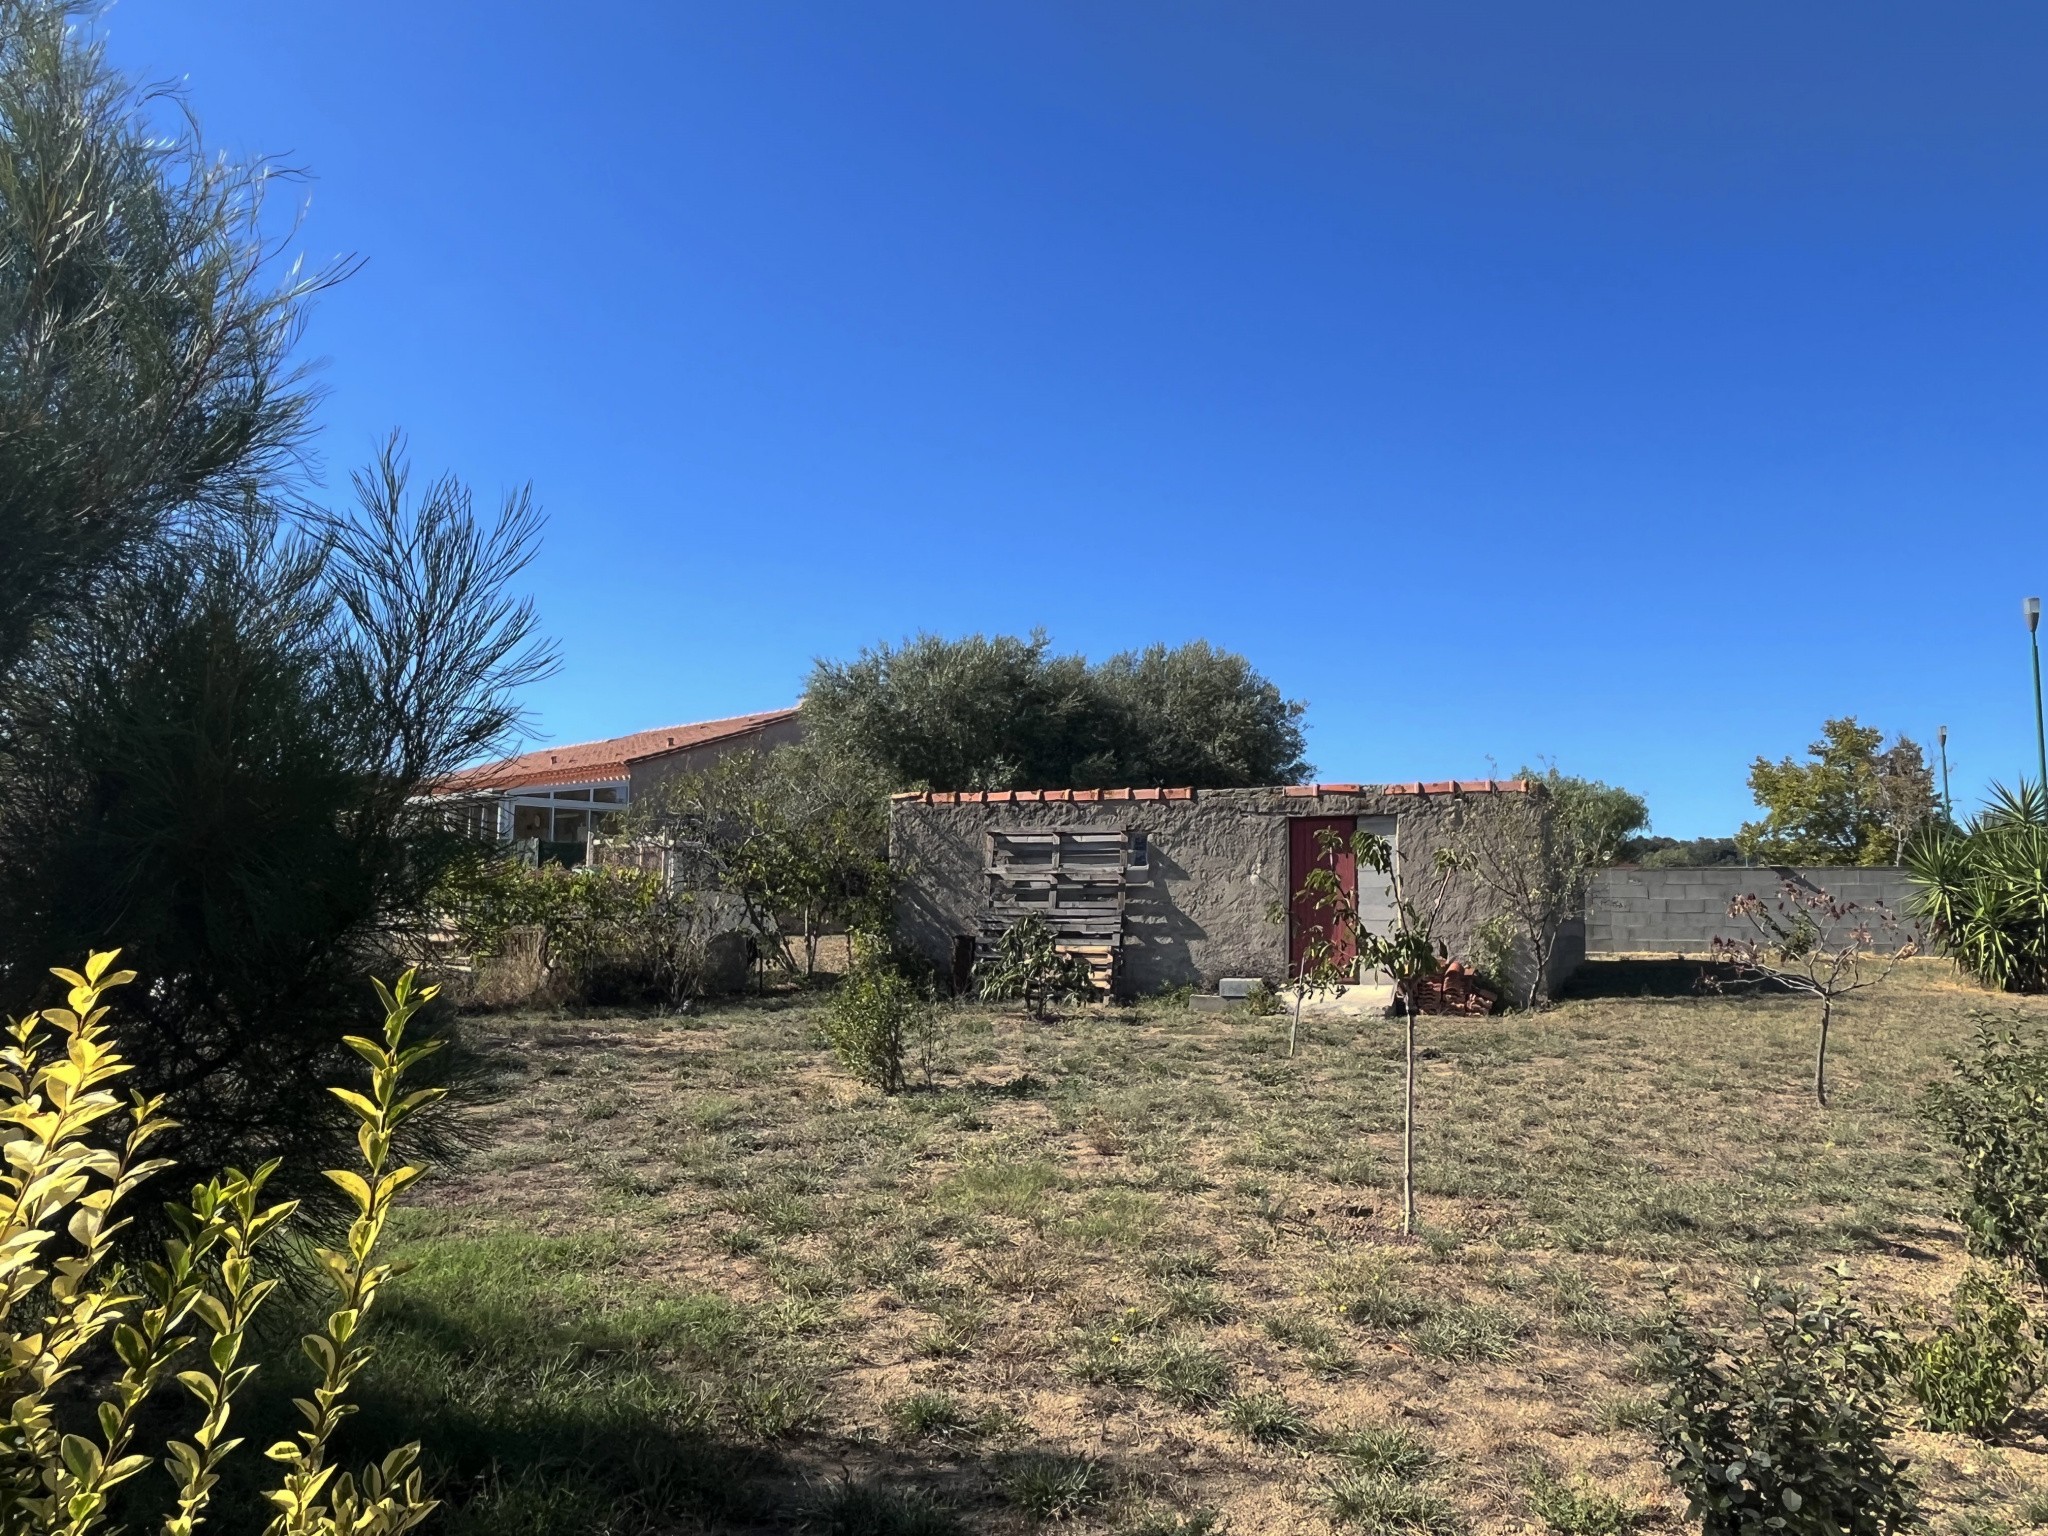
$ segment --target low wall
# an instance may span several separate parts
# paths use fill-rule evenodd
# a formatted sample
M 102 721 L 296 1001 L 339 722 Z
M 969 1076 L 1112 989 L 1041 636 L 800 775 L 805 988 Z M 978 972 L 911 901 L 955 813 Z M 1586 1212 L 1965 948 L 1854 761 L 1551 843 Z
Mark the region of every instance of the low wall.
M 1405 868 L 1428 875 L 1437 849 L 1455 840 L 1470 817 L 1541 814 L 1525 794 L 1485 788 L 1298 786 L 1292 788 L 1148 791 L 1068 791 L 898 796 L 891 806 L 891 858 L 899 876 L 896 912 L 898 936 L 944 968 L 957 938 L 974 934 L 987 900 L 986 835 L 999 830 L 1123 828 L 1147 834 L 1151 859 L 1151 883 L 1129 890 L 1123 939 L 1123 986 L 1140 995 L 1185 982 L 1212 986 L 1221 976 L 1257 976 L 1278 984 L 1288 972 L 1288 928 L 1280 913 L 1289 901 L 1289 821 L 1300 816 L 1355 817 L 1390 828 Z M 1462 878 L 1453 884 L 1438 929 L 1454 956 L 1471 958 L 1475 928 L 1492 910 L 1482 893 Z
M 1589 956 L 1702 953 L 1710 949 L 1715 937 L 1751 937 L 1754 930 L 1727 914 L 1731 901 L 1751 892 L 1775 903 L 1786 879 L 1864 908 L 1884 907 L 1901 923 L 1901 944 L 1909 938 L 1926 947 L 1918 922 L 1911 917 L 1913 888 L 1901 867 L 1722 866 L 1685 868 L 1611 868 L 1598 873 L 1588 894 L 1585 950 Z M 1882 933 L 1872 935 L 1881 946 L 1886 942 Z

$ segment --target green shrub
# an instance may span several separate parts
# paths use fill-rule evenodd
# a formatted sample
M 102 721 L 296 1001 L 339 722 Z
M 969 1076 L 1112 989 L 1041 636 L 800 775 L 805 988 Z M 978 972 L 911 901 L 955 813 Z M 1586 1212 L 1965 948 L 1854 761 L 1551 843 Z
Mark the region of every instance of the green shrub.
M 850 971 L 834 995 L 823 1026 L 825 1034 L 844 1066 L 857 1077 L 887 1093 L 899 1093 L 905 1085 L 905 1060 L 915 1046 L 923 1044 L 928 1051 L 935 1027 L 933 1005 L 921 995 L 914 983 L 893 965 L 875 942 L 857 936 L 853 940 L 854 960 Z
M 1885 1394 L 1897 1347 L 1896 1336 L 1873 1324 L 1846 1294 L 1840 1276 L 1827 1296 L 1755 1279 L 1748 1300 L 1757 1326 L 1753 1338 L 1700 1327 L 1670 1298 L 1661 1355 L 1670 1380 L 1659 1440 L 1668 1473 L 1705 1536 L 1886 1536 L 1915 1524 L 1914 1493 L 1903 1462 L 1885 1448 L 1894 1431 Z
M 1000 939 L 995 956 L 978 978 L 979 995 L 992 1000 L 1021 999 L 1031 1007 L 1036 1017 L 1045 1019 L 1049 1003 L 1087 996 L 1092 989 L 1091 972 L 1086 958 L 1059 948 L 1055 935 L 1042 919 L 1032 914 L 1015 923 Z
M 570 869 L 550 862 L 529 869 L 510 857 L 492 857 L 454 866 L 436 889 L 434 901 L 466 953 L 484 960 L 504 955 L 516 930 L 533 934 L 541 983 L 557 995 L 588 1004 L 654 1002 L 674 1007 L 701 990 L 710 935 L 709 918 L 693 893 L 674 889 L 658 872 L 607 866 Z
M 1903 1346 L 1906 1385 L 1929 1429 L 1992 1438 L 2032 1398 L 2042 1384 L 2044 1353 L 2024 1308 L 2007 1294 L 1994 1275 L 1974 1270 L 1959 1282 L 1952 1299 L 1952 1322 L 1926 1338 Z
M 2004 991 L 2037 992 L 2048 986 L 2048 932 L 2042 919 L 2048 914 L 2048 799 L 2040 786 L 2022 781 L 2017 791 L 1994 785 L 1992 802 L 1964 829 L 1935 825 L 1909 843 L 1903 861 L 1917 890 L 1913 907 L 1944 950 L 1967 972 L 1988 986 Z
M 163 1259 L 125 1272 L 112 1261 L 112 1238 L 127 1221 L 116 1209 L 168 1161 L 143 1154 L 168 1126 L 161 1097 L 122 1101 L 107 1085 L 133 1070 L 114 1044 L 103 996 L 135 975 L 110 970 L 118 951 L 91 955 L 82 973 L 59 969 L 69 1006 L 16 1021 L 0 1054 L 0 1116 L 14 1128 L 0 1191 L 0 1340 L 13 1364 L 0 1401 L 0 1532 L 87 1535 L 106 1526 L 113 1490 L 160 1461 L 174 1485 L 164 1536 L 189 1536 L 203 1521 L 224 1460 L 242 1441 L 226 1434 L 232 1400 L 258 1368 L 241 1360 L 256 1315 L 280 1282 L 260 1275 L 258 1248 L 295 1214 L 297 1202 L 264 1205 L 262 1192 L 278 1163 L 218 1175 L 194 1187 L 190 1205 L 166 1206 L 178 1234 L 164 1244 Z M 363 1170 L 327 1173 L 356 1209 L 343 1249 L 315 1249 L 336 1301 L 322 1328 L 299 1341 L 320 1379 L 298 1406 L 305 1426 L 265 1452 L 283 1468 L 281 1485 L 268 1493 L 279 1531 L 296 1536 L 394 1536 L 419 1524 L 437 1505 L 424 1494 L 415 1443 L 352 1475 L 328 1464 L 330 1440 L 352 1408 L 347 1395 L 374 1352 L 362 1343 L 362 1323 L 393 1270 L 374 1254 L 397 1196 L 423 1173 L 391 1156 L 397 1127 L 443 1090 L 405 1090 L 404 1076 L 439 1043 L 404 1044 L 407 1022 L 435 993 L 407 972 L 393 990 L 377 985 L 387 1010 L 382 1041 L 352 1036 L 347 1043 L 370 1067 L 369 1093 L 332 1089 L 357 1119 Z M 147 1402 L 173 1380 L 200 1405 L 199 1422 L 181 1440 Z M 91 1432 L 64 1427 L 92 1395 Z M 118 1139 L 109 1132 L 125 1113 L 128 1130 Z M 64 1037 L 55 1054 L 46 1024 Z
M 1927 1095 L 1928 1116 L 1958 1153 L 1967 1187 L 1959 1214 L 1970 1252 L 1995 1261 L 2016 1264 L 2031 1272 L 2037 1284 L 2048 1286 L 2048 1120 L 2040 1108 L 2048 1099 L 2048 1043 L 1981 1017 L 1972 1054 L 1954 1061 L 1951 1081 L 1934 1086 Z

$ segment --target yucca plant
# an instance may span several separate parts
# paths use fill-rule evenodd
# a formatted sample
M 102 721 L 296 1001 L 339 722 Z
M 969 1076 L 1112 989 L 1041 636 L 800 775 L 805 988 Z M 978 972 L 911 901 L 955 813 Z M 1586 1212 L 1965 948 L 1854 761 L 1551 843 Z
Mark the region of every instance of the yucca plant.
M 8 1128 L 0 1201 L 0 1536 L 85 1536 L 107 1528 L 114 1492 L 159 1460 L 146 1450 L 140 1426 L 142 1405 L 173 1380 L 200 1406 L 190 1437 L 154 1446 L 171 1481 L 162 1536 L 190 1536 L 202 1523 L 223 1462 L 243 1441 L 229 1432 L 232 1400 L 257 1368 L 241 1360 L 252 1319 L 279 1283 L 259 1273 L 257 1249 L 293 1216 L 297 1202 L 263 1203 L 263 1188 L 279 1164 L 225 1171 L 194 1187 L 189 1204 L 168 1204 L 174 1230 L 160 1260 L 125 1269 L 113 1260 L 113 1239 L 129 1222 L 116 1212 L 169 1160 L 146 1156 L 148 1144 L 170 1128 L 161 1097 L 121 1099 L 111 1085 L 130 1071 L 109 1030 L 104 994 L 133 980 L 111 951 L 91 955 L 82 971 L 55 970 L 68 987 L 67 1004 L 13 1023 L 0 1050 L 0 1119 Z M 345 1395 L 373 1353 L 362 1341 L 363 1323 L 392 1268 L 374 1258 L 393 1201 L 423 1170 L 394 1160 L 391 1142 L 401 1122 L 444 1090 L 404 1090 L 405 1073 L 439 1043 L 403 1044 L 408 1021 L 435 993 L 407 972 L 391 990 L 377 985 L 386 1010 L 382 1041 L 351 1036 L 347 1043 L 370 1067 L 369 1093 L 331 1089 L 356 1116 L 363 1169 L 327 1173 L 357 1207 L 342 1248 L 315 1250 L 339 1302 L 301 1346 L 322 1373 L 310 1398 L 296 1401 L 306 1427 L 266 1451 L 285 1468 L 268 1536 L 390 1536 L 415 1528 L 434 1508 L 417 1469 L 418 1445 L 404 1446 L 355 1477 L 328 1464 L 329 1440 L 349 1410 Z M 90 1399 L 90 1423 L 69 1423 Z
M 1990 803 L 1964 828 L 1938 824 L 1909 845 L 1904 862 L 1918 892 L 1913 908 L 1938 944 L 1964 970 L 1988 986 L 2004 991 L 2037 992 L 2048 988 L 2048 797 L 2040 786 L 2023 780 L 2015 790 L 1995 784 Z

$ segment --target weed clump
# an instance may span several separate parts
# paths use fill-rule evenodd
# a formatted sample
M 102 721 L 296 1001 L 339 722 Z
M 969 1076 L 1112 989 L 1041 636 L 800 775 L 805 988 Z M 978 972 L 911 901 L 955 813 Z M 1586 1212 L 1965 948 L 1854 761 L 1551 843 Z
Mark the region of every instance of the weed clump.
M 1300 1350 L 1310 1367 L 1317 1375 L 1330 1378 L 1348 1375 L 1357 1368 L 1357 1360 L 1343 1345 L 1337 1332 L 1314 1316 L 1303 1311 L 1272 1314 L 1263 1320 L 1262 1327 L 1267 1336 L 1277 1342 Z
M 1426 1320 L 1433 1310 L 1425 1300 L 1402 1285 L 1394 1275 L 1391 1265 L 1383 1259 L 1352 1259 L 1336 1263 L 1321 1279 L 1320 1285 L 1336 1311 L 1354 1323 L 1378 1330 L 1391 1331 L 1411 1327 Z
M 1185 1408 L 1214 1406 L 1228 1395 L 1234 1374 L 1228 1361 L 1218 1352 L 1187 1340 L 1168 1340 L 1153 1351 L 1145 1366 L 1145 1381 L 1173 1404 Z
M 1265 1391 L 1240 1395 L 1232 1399 L 1224 1408 L 1223 1419 L 1236 1431 L 1252 1441 L 1263 1444 L 1299 1443 L 1310 1437 L 1312 1427 L 1306 1415 L 1278 1392 Z
M 1411 1484 L 1383 1474 L 1352 1471 L 1340 1474 L 1328 1482 L 1325 1502 L 1330 1519 L 1337 1524 L 1355 1527 L 1367 1536 L 1456 1536 L 1465 1529 L 1465 1522 L 1451 1502 L 1436 1490 Z
M 938 1391 L 920 1391 L 897 1399 L 886 1405 L 886 1415 L 897 1436 L 906 1439 L 945 1438 L 965 1435 L 972 1430 L 974 1422 L 959 1402 L 949 1394 Z
M 1417 1436 L 1396 1425 L 1364 1425 L 1339 1432 L 1330 1439 L 1327 1449 L 1346 1465 L 1348 1471 L 1361 1476 L 1385 1477 L 1402 1481 L 1414 1481 L 1434 1469 L 1438 1459 L 1435 1452 Z
M 1546 1466 L 1539 1464 L 1530 1469 L 1526 1481 L 1531 1512 L 1556 1536 L 1625 1536 L 1645 1521 L 1646 1511 L 1622 1497 L 1604 1492 L 1583 1478 L 1562 1479 Z
M 951 1511 L 929 1494 L 917 1489 L 893 1490 L 874 1483 L 845 1479 L 830 1485 L 814 1496 L 805 1529 L 823 1536 L 961 1536 L 964 1528 Z
M 1512 1359 L 1517 1352 L 1523 1324 L 1514 1315 L 1501 1308 L 1486 1306 L 1456 1306 L 1427 1317 L 1410 1335 L 1416 1353 L 1423 1357 L 1453 1363 L 1495 1363 Z
M 997 1466 L 997 1480 L 1010 1502 L 1028 1516 L 1043 1522 L 1075 1518 L 1100 1503 L 1109 1491 L 1110 1481 L 1103 1466 L 1095 1459 L 1048 1452 L 1026 1452 L 1008 1458 Z
M 1220 1290 L 1210 1282 L 1195 1280 L 1174 1280 L 1162 1285 L 1168 1316 L 1210 1326 L 1225 1321 L 1232 1315 L 1232 1308 Z

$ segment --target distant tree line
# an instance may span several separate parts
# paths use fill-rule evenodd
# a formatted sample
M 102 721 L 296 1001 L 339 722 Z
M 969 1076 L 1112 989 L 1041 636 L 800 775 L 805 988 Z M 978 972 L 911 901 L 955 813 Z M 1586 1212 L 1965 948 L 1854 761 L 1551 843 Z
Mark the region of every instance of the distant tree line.
M 1696 867 L 1723 865 L 1739 865 L 1745 862 L 1736 840 L 1732 838 L 1704 837 L 1685 839 L 1648 835 L 1625 838 L 1616 851 L 1615 862 L 1649 868 Z

